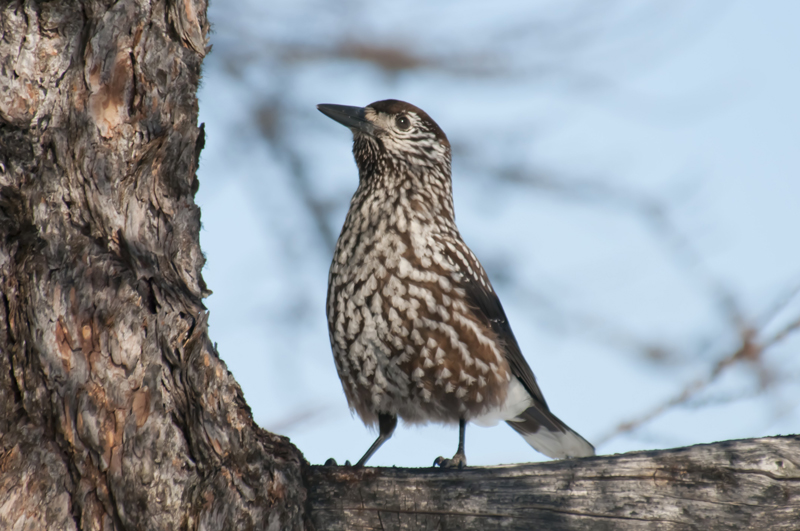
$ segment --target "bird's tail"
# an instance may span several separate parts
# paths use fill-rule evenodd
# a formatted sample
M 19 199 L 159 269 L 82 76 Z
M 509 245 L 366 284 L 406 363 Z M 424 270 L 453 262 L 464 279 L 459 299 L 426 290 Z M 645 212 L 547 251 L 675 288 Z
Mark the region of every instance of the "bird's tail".
M 546 409 L 540 409 L 535 404 L 513 419 L 506 422 L 516 431 L 535 449 L 548 457 L 557 459 L 592 456 L 596 454 L 594 447 L 580 435 L 570 428 L 554 415 Z

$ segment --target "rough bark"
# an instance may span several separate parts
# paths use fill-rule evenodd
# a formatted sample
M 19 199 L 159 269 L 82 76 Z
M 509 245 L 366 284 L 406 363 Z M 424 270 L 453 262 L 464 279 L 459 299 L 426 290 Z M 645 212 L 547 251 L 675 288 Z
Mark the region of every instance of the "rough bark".
M 800 436 L 723 442 L 671 450 L 655 451 L 536 464 L 447 471 L 432 469 L 369 468 L 356 470 L 339 467 L 310 467 L 306 470 L 311 517 L 319 530 L 480 530 L 495 529 L 518 530 L 676 530 L 800 530 Z
M 208 339 L 203 297 L 208 293 L 200 275 L 204 260 L 199 245 L 200 212 L 193 200 L 198 185 L 195 173 L 204 135 L 197 123 L 197 92 L 208 29 L 204 0 L 41 2 L 0 2 L 0 352 L 0 529 L 302 529 L 305 494 L 301 476 L 302 455 L 284 438 L 267 433 L 255 425 L 240 390 Z

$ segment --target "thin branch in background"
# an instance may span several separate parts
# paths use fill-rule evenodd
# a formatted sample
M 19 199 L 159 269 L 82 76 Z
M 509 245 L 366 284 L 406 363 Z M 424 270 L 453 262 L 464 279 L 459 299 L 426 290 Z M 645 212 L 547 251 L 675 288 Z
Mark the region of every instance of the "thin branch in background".
M 703 36 L 708 26 L 725 13 L 720 7 L 700 8 L 688 1 L 634 8 L 622 5 L 598 7 L 595 1 L 583 0 L 567 4 L 556 4 L 536 10 L 525 9 L 504 23 L 483 28 L 478 38 L 465 42 L 436 31 L 425 31 L 427 22 L 411 19 L 406 22 L 422 25 L 417 39 L 408 41 L 402 20 L 395 24 L 399 31 L 369 31 L 374 26 L 365 19 L 376 14 L 368 2 L 355 2 L 346 7 L 316 6 L 316 16 L 301 16 L 293 19 L 294 32 L 264 32 L 264 26 L 249 21 L 274 19 L 276 10 L 268 4 L 246 2 L 240 5 L 248 14 L 226 7 L 222 9 L 211 6 L 216 24 L 215 54 L 226 67 L 239 71 L 247 64 L 270 64 L 280 69 L 317 62 L 329 65 L 337 61 L 358 62 L 389 74 L 430 71 L 455 77 L 513 76 L 535 79 L 538 84 L 555 79 L 561 88 L 585 93 L 600 92 L 606 95 L 619 91 L 617 70 L 648 69 Z M 328 32 L 323 40 L 305 37 L 319 32 L 306 30 L 306 25 L 314 26 L 325 18 Z M 663 105 L 645 104 L 639 108 L 661 109 Z M 634 95 L 624 94 L 617 98 L 629 102 Z M 686 17 L 686 6 L 693 11 L 695 17 Z M 665 37 L 670 37 L 670 46 L 663 45 Z M 681 24 L 667 23 L 680 18 Z M 280 8 L 282 19 L 286 9 Z
M 536 307 L 544 328 L 551 332 L 558 331 L 566 336 L 583 338 L 601 344 L 618 351 L 627 351 L 651 361 L 663 363 L 675 360 L 677 349 L 658 341 L 642 338 L 609 319 L 606 315 L 593 314 L 566 307 L 553 298 L 522 285 L 518 282 L 513 282 L 515 292 L 530 307 Z
M 718 360 L 706 376 L 688 383 L 680 393 L 642 415 L 620 424 L 612 431 L 596 440 L 596 445 L 601 445 L 622 434 L 631 432 L 664 413 L 672 408 L 685 404 L 716 381 L 725 370 L 742 362 L 750 363 L 759 368 L 763 368 L 763 355 L 767 349 L 775 346 L 786 339 L 800 328 L 800 315 L 797 319 L 762 342 L 757 342 L 758 331 L 751 328 L 744 329 L 739 347 L 734 351 Z M 762 377 L 759 389 L 762 393 L 766 388 L 765 382 L 772 380 L 768 377 Z
M 281 128 L 291 121 L 291 109 L 285 102 L 275 99 L 263 100 L 256 112 L 256 122 L 262 135 L 276 160 L 284 166 L 287 174 L 320 239 L 327 249 L 326 254 L 332 254 L 338 234 L 331 226 L 327 219 L 333 205 L 329 201 L 318 198 L 313 189 L 313 185 L 302 156 L 298 150 L 296 145 L 289 141 L 289 137 Z
M 757 321 L 760 329 L 765 329 L 771 325 L 777 318 L 789 305 L 793 301 L 800 295 L 800 283 L 793 288 L 782 293 L 777 299 L 763 314 Z M 787 324 L 785 328 L 772 337 L 782 340 L 784 336 L 790 333 L 800 326 L 800 322 L 795 321 Z
M 338 235 L 329 223 L 330 203 L 317 198 L 313 191 L 313 187 L 301 155 L 291 144 L 278 144 L 274 146 L 276 151 L 282 148 L 283 156 L 296 190 L 313 222 L 317 232 L 327 248 L 328 254 L 332 255 Z
M 665 246 L 681 269 L 707 292 L 728 321 L 741 335 L 746 327 L 744 317 L 734 294 L 729 288 L 715 278 L 692 243 L 671 220 L 664 202 L 642 193 L 611 185 L 598 179 L 585 179 L 564 176 L 553 171 L 533 170 L 517 167 L 483 168 L 481 174 L 490 175 L 499 180 L 514 185 L 522 185 L 566 199 L 618 211 L 627 211 L 648 226 L 655 238 Z M 472 161 L 474 167 L 478 161 Z
M 745 319 L 732 291 L 715 277 L 708 269 L 701 255 L 690 241 L 671 220 L 664 202 L 642 193 L 610 185 L 597 179 L 582 179 L 560 175 L 553 171 L 533 170 L 512 167 L 487 169 L 485 175 L 492 175 L 505 182 L 524 185 L 571 200 L 629 212 L 646 223 L 658 241 L 662 242 L 671 253 L 678 265 L 711 295 L 717 306 L 726 315 L 726 320 L 740 330 L 744 327 Z
M 329 414 L 331 408 L 323 405 L 314 405 L 297 410 L 276 421 L 264 424 L 264 428 L 273 433 L 288 433 L 296 430 L 302 426 Z
M 765 348 L 774 346 L 776 344 L 784 340 L 791 334 L 799 330 L 800 330 L 800 316 L 797 319 L 791 322 L 781 329 L 769 339 L 763 343 Z

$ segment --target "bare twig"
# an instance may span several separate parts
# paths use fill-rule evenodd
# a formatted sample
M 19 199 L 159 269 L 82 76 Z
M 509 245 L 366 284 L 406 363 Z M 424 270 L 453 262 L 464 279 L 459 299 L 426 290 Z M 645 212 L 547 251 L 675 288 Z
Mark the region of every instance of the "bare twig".
M 763 356 L 766 350 L 778 344 L 800 328 L 800 317 L 767 339 L 761 342 L 756 341 L 758 333 L 755 329 L 749 328 L 743 329 L 739 346 L 736 350 L 721 358 L 716 362 L 705 377 L 690 382 L 677 395 L 640 416 L 620 424 L 605 436 L 595 439 L 596 445 L 601 445 L 621 434 L 631 432 L 676 406 L 684 404 L 714 383 L 723 372 L 732 366 L 741 362 L 748 362 L 765 371 L 761 378 L 760 390 L 763 391 L 770 379 L 766 371 L 763 367 Z

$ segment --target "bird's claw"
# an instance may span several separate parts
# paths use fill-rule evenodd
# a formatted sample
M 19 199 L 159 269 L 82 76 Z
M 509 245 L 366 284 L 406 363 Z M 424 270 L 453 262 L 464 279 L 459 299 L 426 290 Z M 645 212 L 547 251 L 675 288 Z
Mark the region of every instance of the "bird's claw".
M 440 456 L 435 459 L 433 466 L 436 467 L 451 469 L 463 469 L 467 466 L 467 462 L 465 454 L 455 454 L 452 459 L 445 459 L 444 457 Z

